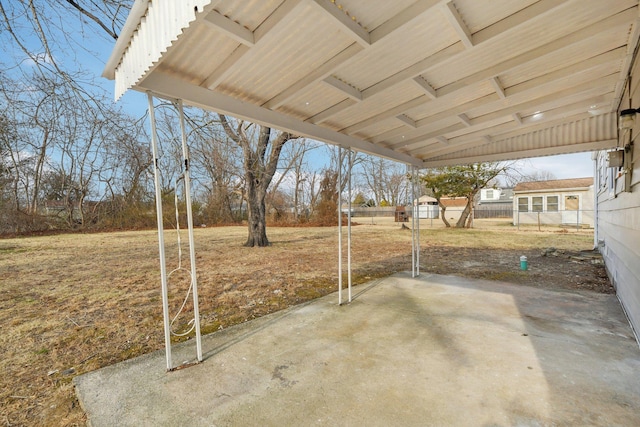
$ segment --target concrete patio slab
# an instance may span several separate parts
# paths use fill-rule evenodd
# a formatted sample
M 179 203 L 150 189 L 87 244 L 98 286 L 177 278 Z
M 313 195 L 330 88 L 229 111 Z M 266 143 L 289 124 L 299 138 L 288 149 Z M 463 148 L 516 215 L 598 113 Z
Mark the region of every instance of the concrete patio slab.
M 164 352 L 157 352 L 79 376 L 75 380 L 78 396 L 92 426 L 241 426 L 346 425 L 387 426 L 450 425 L 465 426 L 614 425 L 640 425 L 640 351 L 616 297 L 588 292 L 561 292 L 458 277 L 425 274 L 415 279 L 405 273 L 355 288 L 356 297 L 350 305 L 338 306 L 336 294 L 203 337 L 204 363 L 165 373 Z M 174 361 L 189 361 L 195 357 L 194 342 L 174 347 Z

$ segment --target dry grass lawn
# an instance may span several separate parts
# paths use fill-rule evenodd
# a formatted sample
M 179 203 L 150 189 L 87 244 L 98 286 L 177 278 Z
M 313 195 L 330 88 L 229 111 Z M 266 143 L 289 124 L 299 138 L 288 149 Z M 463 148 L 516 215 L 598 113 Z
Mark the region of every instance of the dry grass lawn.
M 0 368 L 3 374 L 0 381 L 0 424 L 8 426 L 29 425 L 85 425 L 85 415 L 78 406 L 71 381 L 74 376 L 155 350 L 163 348 L 162 318 L 156 231 L 80 234 L 4 239 L 0 240 Z M 195 231 L 202 331 L 207 333 L 336 291 L 337 278 L 337 228 L 268 228 L 268 235 L 273 244 L 270 248 L 245 248 L 241 246 L 247 236 L 245 227 L 200 228 Z M 496 279 L 537 286 L 583 288 L 609 292 L 602 267 L 583 262 L 570 262 L 567 258 L 545 259 L 546 266 L 536 267 L 536 256 L 541 248 L 554 247 L 570 252 L 592 249 L 594 236 L 588 231 L 572 232 L 517 231 L 506 223 L 492 225 L 491 229 L 447 230 L 423 223 L 421 262 L 423 271 Z M 353 283 L 359 283 L 411 268 L 411 232 L 386 219 L 367 219 L 353 229 Z M 183 300 L 190 279 L 179 272 L 170 277 L 170 309 L 174 314 Z M 178 264 L 175 232 L 166 231 L 168 268 L 175 268 Z M 530 272 L 520 272 L 518 259 L 521 254 L 529 254 L 532 267 Z M 187 235 L 183 233 L 183 265 L 188 266 Z M 188 312 L 176 321 L 177 330 L 188 320 Z

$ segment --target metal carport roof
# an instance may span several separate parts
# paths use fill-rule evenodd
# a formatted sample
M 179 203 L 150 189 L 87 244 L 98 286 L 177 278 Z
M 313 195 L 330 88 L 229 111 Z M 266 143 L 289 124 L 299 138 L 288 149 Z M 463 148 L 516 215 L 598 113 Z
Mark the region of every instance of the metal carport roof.
M 103 74 L 115 80 L 117 98 L 130 88 L 179 99 L 186 103 L 240 117 L 316 139 L 397 160 L 420 167 L 527 157 L 611 148 L 616 145 L 618 108 L 638 40 L 638 0 L 271 0 L 137 0 Z

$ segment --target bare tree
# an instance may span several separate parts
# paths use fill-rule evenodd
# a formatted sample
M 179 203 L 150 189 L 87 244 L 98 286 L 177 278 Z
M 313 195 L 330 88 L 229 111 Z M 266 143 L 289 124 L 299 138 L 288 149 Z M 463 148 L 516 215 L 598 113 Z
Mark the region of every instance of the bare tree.
M 0 233 L 8 231 L 12 216 L 11 212 L 15 210 L 14 174 L 12 170 L 13 165 L 12 158 L 13 153 L 11 148 L 13 143 L 17 138 L 16 127 L 12 120 L 7 116 L 6 111 L 0 112 L 0 224 L 4 224 L 0 228 Z
M 338 171 L 328 168 L 322 172 L 319 185 L 318 200 L 315 210 L 314 216 L 319 225 L 332 225 L 336 223 L 338 200 Z
M 82 72 L 87 56 L 99 57 L 93 50 L 96 36 L 112 41 L 116 38 L 132 4 L 131 0 L 33 0 L 15 1 L 0 0 L 0 42 L 3 46 L 2 64 L 6 72 L 2 79 L 2 92 L 11 110 L 8 114 L 19 130 L 6 157 L 11 166 L 14 212 L 34 218 L 38 215 L 46 192 L 58 186 L 58 196 L 78 200 L 67 205 L 80 207 L 79 218 L 83 223 L 82 201 L 89 195 L 97 180 L 108 183 L 107 170 L 99 171 L 107 156 L 99 145 L 103 144 L 107 125 L 112 133 L 119 123 L 113 117 L 112 101 L 105 102 L 103 89 L 96 85 L 92 73 Z M 93 114 L 94 120 L 87 118 Z
M 373 156 L 367 156 L 362 163 L 361 170 L 361 174 L 368 190 L 373 195 L 376 205 L 379 206 L 386 204 L 390 206 L 396 206 L 406 199 L 406 167 L 396 162 Z
M 326 169 L 338 172 L 338 165 L 340 165 L 342 169 L 342 175 L 343 179 L 340 185 L 340 195 L 344 192 L 348 184 L 349 163 L 348 160 L 348 149 L 344 149 L 340 150 L 339 147 L 330 147 L 327 151 L 329 159 L 329 165 Z M 353 179 L 355 175 L 354 171 L 356 170 L 359 165 L 365 161 L 366 157 L 363 153 L 353 152 L 352 155 L 352 169 L 351 173 Z
M 152 164 L 152 157 L 148 141 L 149 139 L 145 132 L 146 127 L 128 117 L 120 118 L 121 127 L 105 143 L 102 150 L 102 154 L 105 159 L 105 166 L 99 171 L 98 180 L 100 184 L 104 189 L 102 200 L 103 207 L 100 211 L 105 217 L 101 220 L 109 227 L 141 227 L 155 223 L 155 215 L 148 215 L 148 211 L 152 208 L 153 196 L 153 189 L 152 172 L 150 168 Z
M 292 206 L 293 216 L 295 221 L 299 221 L 301 212 L 308 209 L 305 201 L 311 200 L 314 189 L 315 175 L 310 170 L 308 159 L 308 153 L 321 147 L 319 143 L 304 138 L 299 140 L 294 144 L 287 144 L 283 149 L 281 156 L 281 162 L 282 166 L 278 168 L 278 177 L 276 181 L 269 189 L 269 194 L 287 194 L 287 203 Z M 279 192 L 279 186 L 287 179 L 290 187 L 290 197 L 285 190 Z
M 244 191 L 244 183 L 241 160 L 242 156 L 240 147 L 229 138 L 220 124 L 218 117 L 206 111 L 201 111 L 188 116 L 195 131 L 190 135 L 191 148 L 192 171 L 198 171 L 200 178 L 196 178 L 203 189 L 203 201 L 206 205 L 206 220 L 215 223 L 230 223 L 238 220 L 239 216 L 237 212 L 241 209 Z
M 523 182 L 535 182 L 542 181 L 555 180 L 556 176 L 552 172 L 545 170 L 539 170 L 529 173 L 523 173 L 517 168 L 511 168 L 509 172 L 504 174 L 504 178 L 507 186 L 509 187 L 513 187 L 517 184 Z
M 12 125 L 12 137 L 5 140 L 4 147 L 12 175 L 14 204 L 15 210 L 29 216 L 33 216 L 37 213 L 41 194 L 42 181 L 48 164 L 50 153 L 61 134 L 60 130 L 64 111 L 65 92 L 55 79 L 45 78 L 34 75 L 28 91 L 21 81 L 14 80 L 5 75 L 0 84 L 0 105 L 5 112 L 6 122 Z
M 244 245 L 248 247 L 258 246 L 262 247 L 270 245 L 266 232 L 266 212 L 265 199 L 267 192 L 277 168 L 279 157 L 285 143 L 299 137 L 287 132 L 279 132 L 273 135 L 271 128 L 247 123 L 243 121 L 229 121 L 225 115 L 218 115 L 226 133 L 242 150 L 248 214 L 248 238 Z
M 90 208 L 94 211 L 102 197 L 97 191 L 103 187 L 100 182 L 109 187 L 110 179 L 104 179 L 109 170 L 113 170 L 109 163 L 109 150 L 105 147 L 112 147 L 126 140 L 124 127 L 132 121 L 112 104 L 96 94 L 93 100 L 103 104 L 105 108 L 83 108 L 86 104 L 55 74 L 45 76 L 36 73 L 26 87 L 24 82 L 5 77 L 0 84 L 0 105 L 4 111 L 4 122 L 7 129 L 2 140 L 3 158 L 6 174 L 10 174 L 11 198 L 13 217 L 24 222 L 23 228 L 39 228 L 34 221 L 54 221 L 43 217 L 52 213 L 44 209 L 44 202 L 57 204 L 54 213 L 65 221 L 67 227 L 85 226 L 88 205 L 84 203 L 89 196 L 94 197 Z M 120 157 L 111 164 L 123 164 L 127 161 Z M 51 227 L 58 224 L 50 223 L 42 226 Z
M 306 175 L 305 181 L 300 181 L 297 187 L 301 194 L 301 199 L 303 200 L 303 204 L 307 210 L 306 215 L 307 219 L 313 217 L 319 200 L 320 194 L 319 187 L 320 173 L 317 171 L 309 171 Z
M 38 66 L 50 70 L 62 71 L 54 52 L 70 48 L 90 53 L 82 35 L 89 30 L 92 36 L 98 35 L 113 40 L 117 39 L 120 28 L 123 26 L 133 2 L 132 0 L 35 0 L 10 1 L 0 0 L 0 21 L 9 40 Z M 37 51 L 32 51 L 33 39 L 38 40 L 40 47 Z

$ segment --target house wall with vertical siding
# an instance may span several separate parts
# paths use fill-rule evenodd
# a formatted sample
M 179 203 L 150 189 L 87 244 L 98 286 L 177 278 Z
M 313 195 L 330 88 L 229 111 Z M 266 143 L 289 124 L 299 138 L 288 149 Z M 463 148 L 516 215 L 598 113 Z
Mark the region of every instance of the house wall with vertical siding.
M 625 154 L 625 164 L 620 168 L 607 167 L 607 152 L 598 152 L 595 161 L 595 190 L 597 202 L 597 222 L 595 240 L 603 256 L 607 270 L 619 298 L 631 322 L 637 337 L 640 333 L 640 151 L 637 147 L 633 148 L 633 141 L 640 133 L 640 114 L 635 114 L 635 123 L 629 131 L 619 130 L 619 147 L 631 146 Z M 619 110 L 630 108 L 640 108 L 640 62 L 636 60 L 631 75 L 631 84 L 627 87 Z

